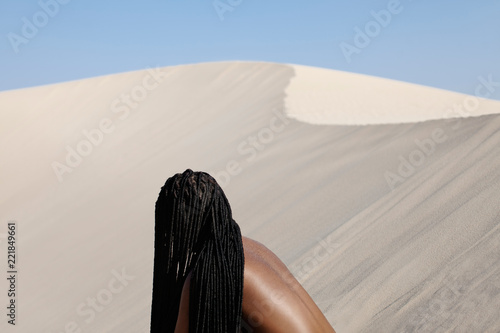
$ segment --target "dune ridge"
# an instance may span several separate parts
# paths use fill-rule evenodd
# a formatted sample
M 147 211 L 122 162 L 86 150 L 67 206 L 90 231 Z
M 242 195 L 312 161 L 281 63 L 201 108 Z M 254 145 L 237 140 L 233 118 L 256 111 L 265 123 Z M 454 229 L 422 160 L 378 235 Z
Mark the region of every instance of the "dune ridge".
M 500 101 L 486 99 L 498 92 L 499 85 L 491 75 L 478 77 L 475 88 L 475 95 L 468 95 L 430 87 L 377 77 L 340 71 L 296 65 L 293 65 L 295 75 L 286 91 L 288 96 L 286 102 L 287 112 L 289 116 L 297 120 L 313 124 L 352 125 L 388 124 L 419 122 L 430 120 L 480 116 L 500 113 Z

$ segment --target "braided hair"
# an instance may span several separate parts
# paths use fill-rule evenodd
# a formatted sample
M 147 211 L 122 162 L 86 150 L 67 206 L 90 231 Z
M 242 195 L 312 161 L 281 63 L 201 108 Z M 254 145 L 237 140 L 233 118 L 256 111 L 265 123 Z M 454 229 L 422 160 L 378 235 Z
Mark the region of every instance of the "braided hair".
M 189 333 L 212 332 L 240 332 L 242 311 L 244 256 L 241 234 L 238 224 L 233 220 L 230 205 L 223 191 L 214 178 L 203 172 L 195 172 L 188 169 L 181 174 L 177 174 L 169 178 L 161 189 L 156 203 L 155 218 L 155 243 L 153 289 L 151 324 L 151 333 L 165 333 L 174 332 L 176 324 L 182 289 L 187 276 L 191 273 L 189 304 Z

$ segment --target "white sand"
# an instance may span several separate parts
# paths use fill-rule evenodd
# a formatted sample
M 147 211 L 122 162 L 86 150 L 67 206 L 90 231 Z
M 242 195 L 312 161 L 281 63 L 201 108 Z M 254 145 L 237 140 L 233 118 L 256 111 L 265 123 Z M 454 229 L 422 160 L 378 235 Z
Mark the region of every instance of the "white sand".
M 232 205 L 234 217 L 246 235 L 260 240 L 279 255 L 310 293 L 338 332 L 500 332 L 500 215 L 498 210 L 500 183 L 500 115 L 399 124 L 362 126 L 313 125 L 284 117 L 284 112 L 303 121 L 330 124 L 371 124 L 409 122 L 443 118 L 442 111 L 466 99 L 465 95 L 365 76 L 297 66 L 264 63 L 234 62 L 181 66 L 159 69 L 165 74 L 157 88 L 148 70 L 0 93 L 0 227 L 0 234 L 6 234 L 7 220 L 18 221 L 18 264 L 17 332 L 77 332 L 72 325 L 84 332 L 149 332 L 153 254 L 154 204 L 161 186 L 168 177 L 187 168 L 207 171 L 220 180 Z M 67 165 L 68 150 L 79 150 L 88 155 L 72 161 L 71 173 L 54 172 L 54 162 Z M 499 113 L 498 102 L 483 100 L 473 115 Z M 109 133 L 96 134 L 92 145 L 83 133 L 100 127 Z M 1 303 L 7 304 L 7 280 L 0 283 Z M 6 272 L 6 240 L 1 238 L 2 270 Z M 121 102 L 122 94 L 134 94 L 137 101 Z M 114 276 L 123 271 L 131 278 L 120 283 Z M 2 333 L 9 327 L 5 314 L 0 324 Z M 345 99 L 332 94 L 344 87 Z
M 474 86 L 476 95 L 472 96 L 424 86 L 364 75 L 326 69 L 294 65 L 295 76 L 286 90 L 287 95 L 286 104 L 288 114 L 295 119 L 314 124 L 356 125 L 377 124 L 392 124 L 414 122 L 450 118 L 476 116 L 500 113 L 500 102 L 483 98 L 485 96 L 491 96 L 498 89 L 498 83 L 496 79 L 490 76 L 479 76 Z

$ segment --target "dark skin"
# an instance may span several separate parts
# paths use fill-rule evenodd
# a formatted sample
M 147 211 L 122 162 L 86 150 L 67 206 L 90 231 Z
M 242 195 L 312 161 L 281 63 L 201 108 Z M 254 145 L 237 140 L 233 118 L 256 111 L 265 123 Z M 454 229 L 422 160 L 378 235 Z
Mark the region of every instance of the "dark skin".
M 246 328 L 249 332 L 290 333 L 322 332 L 335 333 L 328 321 L 307 292 L 293 276 L 286 266 L 275 254 L 262 244 L 246 237 L 242 237 L 245 259 L 243 296 L 242 309 L 244 322 L 242 326 Z M 189 290 L 191 274 L 189 274 L 184 284 L 181 297 L 177 322 L 175 333 L 189 333 Z

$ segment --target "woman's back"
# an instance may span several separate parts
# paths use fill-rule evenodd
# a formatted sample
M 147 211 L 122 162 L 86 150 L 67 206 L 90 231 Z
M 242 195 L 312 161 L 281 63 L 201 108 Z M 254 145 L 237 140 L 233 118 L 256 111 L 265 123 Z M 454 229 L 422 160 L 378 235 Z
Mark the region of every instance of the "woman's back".
M 293 276 L 285 265 L 275 254 L 262 244 L 242 236 L 245 258 L 243 301 L 243 311 L 244 327 L 250 332 L 285 332 L 289 333 L 296 332 L 335 332 L 327 320 L 309 295 Z
M 312 299 L 277 256 L 262 244 L 242 236 L 245 260 L 242 309 L 243 315 L 242 332 L 303 333 L 312 332 L 316 333 L 323 332 L 336 333 Z M 189 275 L 182 291 L 177 327 L 175 332 L 188 332 L 189 312 L 189 291 L 191 279 Z

